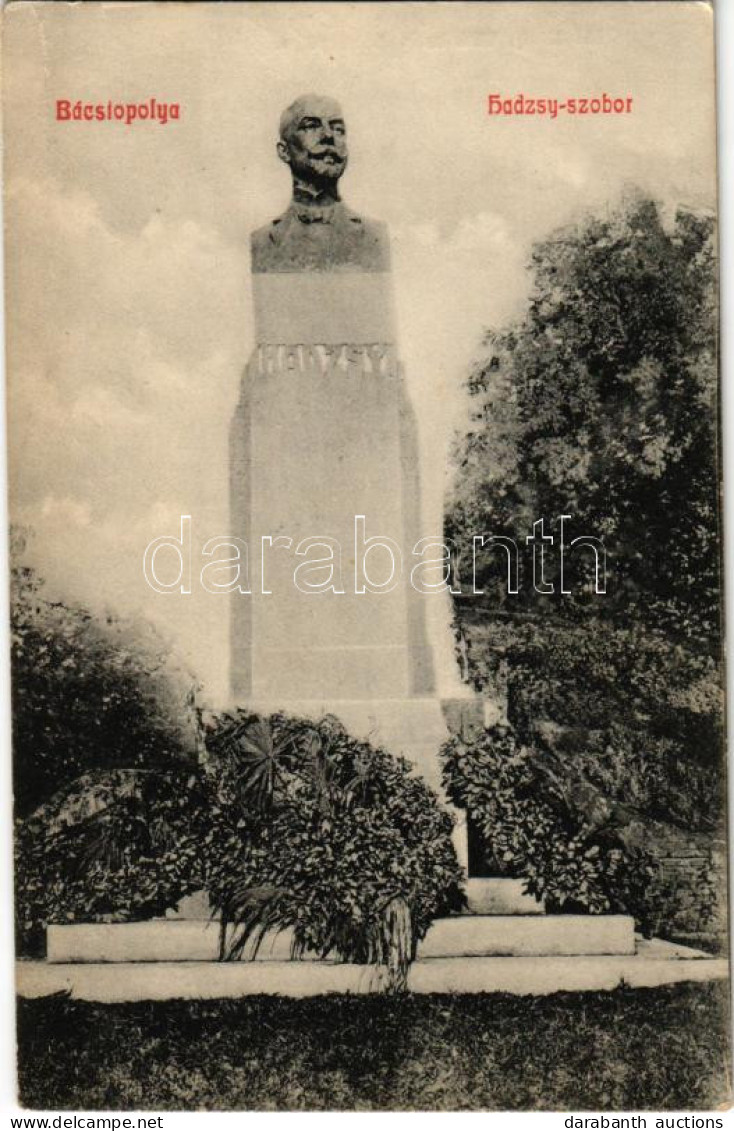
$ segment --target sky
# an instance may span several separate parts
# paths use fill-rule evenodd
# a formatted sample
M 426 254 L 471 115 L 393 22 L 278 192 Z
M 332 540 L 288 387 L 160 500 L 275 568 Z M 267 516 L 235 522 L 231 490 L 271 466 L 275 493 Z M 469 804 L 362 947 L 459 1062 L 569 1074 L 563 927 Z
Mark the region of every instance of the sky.
M 146 586 L 142 553 L 153 538 L 178 531 L 180 514 L 192 515 L 195 547 L 228 531 L 227 447 L 229 422 L 253 339 L 248 232 L 280 214 L 289 199 L 289 177 L 274 151 L 280 110 L 307 90 L 340 98 L 349 131 L 350 164 L 341 186 L 349 207 L 390 225 L 400 350 L 420 424 L 427 535 L 439 530 L 451 435 L 466 413 L 465 377 L 485 331 L 522 315 L 531 279 L 527 267 L 533 243 L 592 211 L 608 211 L 632 186 L 657 198 L 665 208 L 715 206 L 715 131 L 711 10 L 703 3 L 531 3 L 279 4 L 12 4 L 4 11 L 4 54 L 8 403 L 12 518 L 35 530 L 31 553 L 51 592 L 88 605 L 152 617 L 215 696 L 221 696 L 227 672 L 227 599 L 200 592 L 164 597 Z M 617 116 L 489 117 L 488 95 L 536 97 L 632 96 L 633 113 Z M 180 105 L 180 120 L 166 124 L 55 121 L 56 99 L 137 102 L 152 98 Z

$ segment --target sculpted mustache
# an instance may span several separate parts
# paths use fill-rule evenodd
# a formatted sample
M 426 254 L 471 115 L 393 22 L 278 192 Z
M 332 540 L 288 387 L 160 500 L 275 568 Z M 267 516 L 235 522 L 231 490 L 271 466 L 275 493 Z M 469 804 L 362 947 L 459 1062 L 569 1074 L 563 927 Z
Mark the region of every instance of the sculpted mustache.
M 324 150 L 322 151 L 315 151 L 310 155 L 314 158 L 332 157 L 341 164 L 345 160 L 339 154 L 332 150 Z

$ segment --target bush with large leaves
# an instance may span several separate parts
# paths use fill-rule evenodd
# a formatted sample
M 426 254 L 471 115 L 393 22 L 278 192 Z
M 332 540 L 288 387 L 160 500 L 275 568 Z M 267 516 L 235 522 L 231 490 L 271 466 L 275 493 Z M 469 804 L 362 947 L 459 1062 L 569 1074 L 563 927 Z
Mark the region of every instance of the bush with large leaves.
M 499 725 L 484 730 L 478 738 L 466 740 L 459 736 L 451 738 L 442 749 L 444 785 L 452 802 L 473 815 L 488 851 L 500 869 L 525 880 L 526 891 L 544 900 L 549 912 L 626 912 L 634 915 L 644 930 L 648 926 L 649 912 L 644 893 L 657 874 L 654 862 L 648 855 L 625 845 L 603 810 L 595 814 L 589 806 L 575 805 L 573 795 L 537 750 L 519 744 L 511 727 Z
M 207 733 L 207 776 L 213 795 L 206 845 L 207 886 L 224 924 L 235 928 L 228 942 L 223 938 L 223 954 L 234 958 L 272 929 L 292 928 L 294 955 L 309 951 L 359 963 L 376 963 L 388 967 L 393 985 L 401 985 L 415 949 L 434 917 L 458 903 L 461 876 L 451 842 L 452 820 L 423 781 L 413 776 L 405 761 L 350 737 L 338 721 L 330 717 L 318 723 L 276 715 L 266 719 L 242 713 L 220 717 Z
M 721 658 L 721 563 L 720 559 L 716 237 L 713 217 L 681 207 L 670 217 L 651 199 L 632 193 L 616 207 L 558 231 L 533 247 L 529 268 L 531 287 L 527 309 L 513 324 L 487 332 L 468 383 L 471 423 L 456 449 L 458 468 L 445 529 L 470 563 L 474 536 L 493 534 L 521 539 L 542 516 L 555 542 L 544 556 L 544 578 L 554 592 L 536 591 L 531 556 L 521 556 L 519 593 L 507 594 L 503 556 L 489 550 L 478 557 L 476 579 L 485 596 L 470 595 L 471 567 L 461 570 L 467 596 L 455 595 L 456 616 L 468 641 L 465 653 L 470 678 L 479 691 L 491 686 L 497 645 L 501 643 L 507 675 L 510 718 L 523 741 L 530 742 L 538 718 L 589 731 L 588 750 L 601 746 L 598 775 L 653 817 L 704 829 L 723 824 L 723 708 Z M 607 551 L 607 592 L 595 592 L 591 567 L 595 556 L 568 547 L 577 534 L 600 537 Z M 559 551 L 560 515 L 566 515 L 564 572 Z
M 659 858 L 697 855 L 725 836 L 722 669 L 716 233 L 713 216 L 681 207 L 673 215 L 640 194 L 628 193 L 618 206 L 583 218 L 534 245 L 529 262 L 529 302 L 513 324 L 487 330 L 468 382 L 470 423 L 456 447 L 457 469 L 445 532 L 464 555 L 457 567 L 465 593 L 453 595 L 468 677 L 479 691 L 507 692 L 509 719 L 537 764 L 540 726 L 564 729 L 557 781 L 604 796 L 618 821 L 617 836 L 650 847 Z M 521 552 L 519 592 L 507 593 L 505 558 L 487 546 L 472 571 L 472 542 L 478 534 L 510 536 L 520 545 L 541 516 L 555 544 L 544 555 L 544 579 L 554 591 L 536 591 L 531 553 Z M 558 844 L 572 846 L 574 861 L 583 856 L 592 892 L 626 883 L 603 853 L 586 856 L 588 840 L 568 830 Z M 538 885 L 563 876 L 580 891 L 582 880 L 541 836 L 527 849 L 523 873 L 529 876 L 537 857 Z M 578 534 L 600 537 L 606 550 L 607 592 L 595 591 L 592 553 L 569 545 Z M 648 883 L 647 896 L 624 895 L 646 914 L 660 901 Z M 566 515 L 564 558 L 560 558 L 561 515 Z M 524 810 L 528 821 L 540 818 L 530 798 Z M 543 794 L 545 777 L 536 763 L 536 786 Z

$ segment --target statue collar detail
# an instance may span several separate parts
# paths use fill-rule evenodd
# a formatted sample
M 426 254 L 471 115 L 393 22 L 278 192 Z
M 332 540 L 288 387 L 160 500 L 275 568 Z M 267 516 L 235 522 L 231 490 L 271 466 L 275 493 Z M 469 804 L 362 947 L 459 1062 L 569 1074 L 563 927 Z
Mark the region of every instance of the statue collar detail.
M 323 224 L 331 224 L 337 215 L 345 210 L 340 201 L 327 204 L 319 204 L 302 201 L 293 201 L 287 210 L 288 214 L 304 224 L 318 223 Z

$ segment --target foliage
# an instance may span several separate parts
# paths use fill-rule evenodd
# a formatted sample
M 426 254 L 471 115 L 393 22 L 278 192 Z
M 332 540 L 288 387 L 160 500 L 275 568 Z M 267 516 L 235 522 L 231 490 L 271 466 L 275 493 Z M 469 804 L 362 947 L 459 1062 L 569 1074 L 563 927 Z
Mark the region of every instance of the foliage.
M 224 953 L 235 958 L 251 944 L 255 949 L 266 931 L 292 927 L 294 955 L 308 951 L 356 962 L 387 966 L 394 986 L 403 985 L 408 964 L 433 918 L 457 898 L 461 876 L 451 842 L 451 817 L 439 808 L 435 797 L 404 761 L 350 737 L 338 721 L 330 717 L 317 723 L 275 715 L 267 719 L 240 712 L 217 719 L 207 734 L 207 775 L 214 794 L 206 843 L 207 887 L 224 920 L 236 929 Z
M 161 915 L 186 895 L 201 889 L 204 879 L 201 857 L 201 844 L 207 800 L 199 775 L 190 771 L 167 774 L 117 771 L 84 775 L 27 818 L 16 821 L 16 894 L 15 903 L 17 946 L 21 953 L 43 953 L 44 929 L 50 923 L 141 920 Z
M 349 737 L 335 718 L 316 723 L 279 716 L 263 718 L 244 712 L 205 719 L 195 705 L 193 691 L 153 633 L 145 639 L 111 615 L 102 624 L 87 610 L 49 600 L 35 571 L 25 563 L 25 534 L 16 530 L 13 547 L 12 629 L 16 796 L 16 924 L 20 951 L 38 952 L 48 922 L 143 919 L 162 914 L 192 892 L 206 888 L 222 918 L 221 958 L 255 952 L 266 931 L 292 928 L 294 955 L 309 950 L 384 967 L 391 988 L 403 988 L 416 945 L 439 910 L 458 902 L 461 876 L 451 842 L 452 819 L 404 761 Z
M 646 842 L 658 853 L 663 841 L 675 851 L 676 837 L 718 835 L 724 818 L 720 560 L 716 246 L 713 217 L 681 208 L 670 218 L 650 199 L 630 195 L 616 208 L 563 229 L 533 248 L 531 293 L 526 311 L 512 326 L 488 331 L 469 380 L 470 426 L 457 445 L 458 471 L 445 532 L 465 554 L 457 569 L 465 590 L 454 601 L 468 675 L 477 689 L 507 695 L 508 715 L 531 767 L 532 787 L 547 805 L 526 808 L 527 821 L 507 817 L 528 882 L 562 894 L 584 889 L 586 901 L 636 905 L 650 919 L 663 895 L 664 880 L 616 853 L 615 840 Z M 470 548 L 477 534 L 509 536 L 520 546 L 520 593 L 506 593 L 504 555 L 490 549 L 477 556 L 476 585 L 485 595 L 471 595 Z M 544 595 L 533 587 L 533 560 L 524 540 L 542 516 L 555 544 L 545 546 L 544 577 L 555 589 Z M 594 592 L 591 551 L 568 546 L 579 534 L 600 538 L 607 553 L 607 593 Z M 590 842 L 583 821 L 595 807 L 610 827 L 596 853 L 602 822 Z M 565 515 L 564 589 L 560 585 L 559 515 Z M 594 798 L 590 808 L 574 804 L 574 793 Z M 558 819 L 564 817 L 549 835 L 542 822 Z M 557 729 L 551 741 L 540 733 L 551 724 Z M 528 828 L 531 815 L 537 826 L 536 846 Z
M 567 752 L 583 761 L 585 774 L 612 799 L 624 802 L 653 819 L 669 821 L 683 828 L 710 832 L 721 827 L 724 815 L 725 791 L 723 768 L 723 697 L 720 666 L 710 655 L 670 641 L 665 634 L 634 624 L 616 625 L 599 619 L 583 624 L 504 620 L 483 625 L 480 615 L 467 624 L 476 686 L 495 684 L 498 665 L 505 667 L 509 718 L 522 742 L 535 743 L 539 721 L 552 720 L 576 736 L 575 747 Z
M 451 842 L 452 819 L 405 761 L 350 737 L 335 718 L 316 723 L 277 715 L 267 718 L 242 712 L 207 719 L 205 764 L 185 771 L 141 773 L 136 771 L 86 775 L 17 825 L 17 912 L 22 946 L 33 946 L 47 922 L 142 919 L 161 914 L 191 892 L 206 888 L 221 919 L 221 958 L 253 957 L 266 932 L 292 928 L 294 957 L 309 951 L 384 968 L 389 988 L 403 989 L 416 946 L 436 915 L 459 902 L 460 873 Z
M 23 817 L 89 770 L 124 768 L 167 769 L 195 761 L 196 745 L 193 678 L 174 664 L 169 649 L 149 624 L 127 621 L 110 614 L 100 620 L 87 609 L 51 599 L 34 569 L 26 563 L 26 533 L 16 529 L 11 540 L 11 653 L 14 789 L 16 815 Z
M 510 727 L 499 725 L 485 729 L 473 742 L 454 736 L 442 748 L 444 786 L 451 801 L 468 811 L 479 827 L 487 848 L 501 868 L 525 880 L 525 890 L 546 902 L 548 912 L 581 911 L 596 913 L 622 911 L 635 915 L 644 928 L 647 918 L 644 890 L 656 872 L 654 862 L 646 854 L 626 848 L 611 823 L 600 820 L 574 804 L 573 791 L 567 791 L 554 773 L 548 772 L 538 751 L 519 744 Z
M 649 909 L 649 922 L 650 934 L 658 935 L 665 931 L 665 937 L 675 941 L 689 942 L 692 934 L 697 940 L 703 940 L 705 945 L 726 954 L 728 950 L 728 928 L 726 920 L 726 907 L 722 908 L 720 902 L 720 880 L 710 859 L 701 864 L 690 878 L 683 880 L 680 873 L 659 871 L 655 876 L 646 894 L 646 904 Z
M 555 593 L 544 597 L 534 591 L 528 562 L 518 596 L 493 598 L 493 607 L 561 611 L 566 618 L 622 616 L 668 632 L 716 655 L 720 628 L 720 584 L 715 233 L 713 219 L 681 208 L 668 226 L 654 201 L 630 197 L 615 211 L 561 231 L 532 250 L 533 289 L 525 318 L 504 331 L 491 331 L 469 381 L 473 422 L 458 448 L 459 473 L 446 531 L 461 546 L 470 548 L 473 535 L 485 533 L 523 538 L 542 515 L 552 525 L 556 546 L 546 557 L 546 577 L 555 584 Z M 566 596 L 559 592 L 558 520 L 561 514 L 571 515 L 566 538 L 589 534 L 604 540 L 611 580 L 607 595 L 596 595 L 590 585 L 588 549 L 566 553 Z M 498 569 L 490 553 L 480 563 L 477 580 L 488 583 Z

